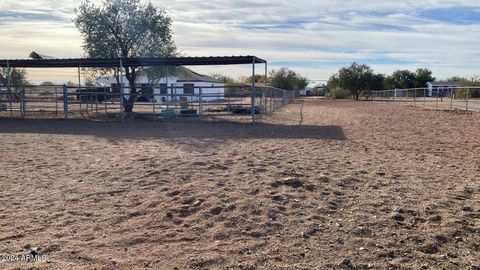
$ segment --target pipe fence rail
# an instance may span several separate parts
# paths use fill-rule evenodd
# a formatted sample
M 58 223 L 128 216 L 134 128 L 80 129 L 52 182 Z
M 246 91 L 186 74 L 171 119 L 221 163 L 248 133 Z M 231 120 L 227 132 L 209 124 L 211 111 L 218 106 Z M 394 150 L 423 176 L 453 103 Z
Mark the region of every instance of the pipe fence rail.
M 417 106 L 422 106 L 432 108 L 456 110 L 475 111 L 480 113 L 480 87 L 451 87 L 449 88 L 439 88 L 435 89 L 423 88 L 396 89 L 392 90 L 372 91 L 366 97 L 367 99 L 375 101 L 395 102 L 402 104 Z
M 253 123 L 264 115 L 277 111 L 299 96 L 299 91 L 291 91 L 270 87 L 238 85 L 218 86 L 196 86 L 192 85 L 179 87 L 162 85 L 146 85 L 131 87 L 126 86 L 122 87 L 113 85 L 109 87 L 84 87 L 61 85 L 44 85 L 12 87 L 0 87 L 0 117 L 19 118 L 36 118 L 59 119 L 80 118 L 96 120 L 113 120 L 122 121 L 139 118 L 155 121 L 159 119 L 172 119 L 182 117 L 194 117 L 241 116 L 250 117 Z M 133 109 L 129 110 L 133 102 Z

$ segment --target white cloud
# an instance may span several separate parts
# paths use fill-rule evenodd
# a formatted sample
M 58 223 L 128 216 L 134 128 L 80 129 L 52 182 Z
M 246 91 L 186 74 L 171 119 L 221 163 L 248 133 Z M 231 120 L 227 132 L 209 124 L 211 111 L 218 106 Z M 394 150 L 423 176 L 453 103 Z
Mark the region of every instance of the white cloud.
M 388 73 L 396 69 L 424 67 L 431 68 L 437 77 L 460 75 L 470 76 L 479 72 L 480 64 L 476 61 L 480 55 L 478 44 L 480 39 L 479 20 L 469 24 L 452 21 L 448 14 L 449 9 L 462 8 L 470 12 L 480 12 L 480 1 L 458 0 L 437 1 L 433 0 L 379 1 L 356 0 L 346 1 L 335 0 L 265 1 L 214 0 L 208 1 L 178 0 L 169 2 L 152 0 L 154 4 L 163 6 L 174 20 L 175 39 L 178 46 L 186 55 L 256 55 L 273 63 L 286 63 L 313 79 L 324 79 L 346 63 L 354 61 L 369 63 L 379 72 Z M 0 33 L 3 41 L 1 58 L 25 58 L 32 49 L 59 57 L 77 57 L 82 55 L 80 35 L 71 21 L 74 16 L 73 10 L 80 2 L 74 1 L 27 0 L 23 1 L 1 1 L 0 6 Z M 218 71 L 237 76 L 250 73 L 249 67 L 196 68 L 202 72 Z M 66 74 L 52 73 L 55 78 L 43 78 L 47 73 L 30 71 L 30 76 L 33 81 L 55 80 Z M 7 16 L 9 12 L 26 12 L 29 16 Z M 442 16 L 437 12 L 444 12 L 445 18 L 435 19 L 424 15 Z

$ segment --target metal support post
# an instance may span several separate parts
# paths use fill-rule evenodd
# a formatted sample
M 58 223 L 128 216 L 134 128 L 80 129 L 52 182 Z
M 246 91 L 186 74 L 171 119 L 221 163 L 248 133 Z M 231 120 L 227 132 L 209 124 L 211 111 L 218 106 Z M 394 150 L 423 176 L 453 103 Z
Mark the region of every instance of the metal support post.
M 106 89 L 104 86 L 104 99 L 103 103 L 104 101 L 105 117 L 106 122 L 108 119 L 108 114 L 107 110 L 108 112 L 107 103 L 107 96 Z
M 65 120 L 68 119 L 68 90 L 66 85 L 64 83 L 63 88 L 63 93 L 64 109 L 64 118 Z
M 424 106 L 426 106 L 426 88 L 424 88 Z
M 451 88 L 450 95 L 450 109 L 453 109 L 453 96 L 454 98 L 453 88 Z
M 199 89 L 199 115 L 201 119 L 203 112 L 202 114 L 203 110 L 203 91 L 201 87 Z
M 12 104 L 12 99 L 11 82 L 11 68 L 9 62 L 9 60 L 7 60 L 7 95 L 9 103 L 10 117 L 11 118 L 13 117 Z
M 120 60 L 120 87 L 119 91 L 120 97 L 120 107 L 121 121 L 124 122 L 124 93 L 123 76 L 123 61 L 121 57 Z
M 416 106 L 416 94 L 417 90 L 415 87 L 414 92 L 414 97 L 413 95 L 414 101 L 414 106 Z
M 469 103 L 469 96 L 470 90 L 471 89 L 467 88 L 466 99 L 466 111 L 468 111 Z
M 20 104 L 21 116 L 22 120 L 25 116 L 25 86 L 22 86 L 22 91 L 20 97 Z
M 252 85 L 251 102 L 251 108 L 252 124 L 255 124 L 255 59 L 253 56 L 252 71 Z

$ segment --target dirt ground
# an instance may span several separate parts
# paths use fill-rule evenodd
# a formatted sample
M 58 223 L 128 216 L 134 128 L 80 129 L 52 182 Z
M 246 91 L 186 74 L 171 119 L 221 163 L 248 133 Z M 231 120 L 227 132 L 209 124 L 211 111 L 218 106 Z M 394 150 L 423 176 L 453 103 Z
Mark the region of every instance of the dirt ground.
M 383 103 L 324 100 L 304 97 L 253 127 L 247 123 L 216 121 L 106 123 L 82 121 L 0 119 L 0 260 L 0 269 L 471 269 L 480 270 L 480 114 L 433 110 Z M 30 253 L 42 256 L 40 260 L 33 262 L 5 260 Z

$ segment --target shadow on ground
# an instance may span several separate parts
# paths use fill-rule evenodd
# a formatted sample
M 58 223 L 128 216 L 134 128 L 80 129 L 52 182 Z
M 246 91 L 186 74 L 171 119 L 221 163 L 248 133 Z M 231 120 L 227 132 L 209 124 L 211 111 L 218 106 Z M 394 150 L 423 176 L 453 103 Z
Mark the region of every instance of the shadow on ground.
M 0 133 L 13 134 L 19 133 L 32 134 L 53 134 L 76 135 L 89 135 L 104 138 L 108 140 L 141 140 L 145 139 L 180 138 L 244 138 L 248 139 L 277 138 L 281 139 L 285 138 L 306 139 L 345 140 L 343 129 L 339 126 L 301 125 L 291 125 L 260 123 L 253 125 L 249 123 L 242 123 L 226 121 L 194 121 L 184 122 L 180 121 L 148 123 L 149 122 L 130 122 L 126 123 L 112 122 L 96 122 L 81 120 L 38 120 L 0 119 Z

